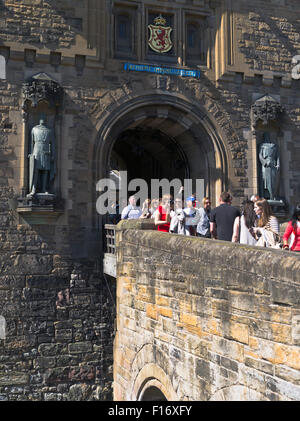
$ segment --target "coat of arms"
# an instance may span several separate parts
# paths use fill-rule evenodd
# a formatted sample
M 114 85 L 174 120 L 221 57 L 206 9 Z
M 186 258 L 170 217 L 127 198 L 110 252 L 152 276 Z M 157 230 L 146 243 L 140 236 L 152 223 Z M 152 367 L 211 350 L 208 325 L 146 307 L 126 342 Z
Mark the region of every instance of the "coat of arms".
M 153 51 L 160 53 L 166 53 L 172 48 L 173 44 L 171 40 L 171 35 L 172 27 L 166 26 L 166 19 L 161 16 L 155 18 L 154 21 L 155 25 L 152 24 L 148 25 L 150 32 L 150 36 L 148 44 Z

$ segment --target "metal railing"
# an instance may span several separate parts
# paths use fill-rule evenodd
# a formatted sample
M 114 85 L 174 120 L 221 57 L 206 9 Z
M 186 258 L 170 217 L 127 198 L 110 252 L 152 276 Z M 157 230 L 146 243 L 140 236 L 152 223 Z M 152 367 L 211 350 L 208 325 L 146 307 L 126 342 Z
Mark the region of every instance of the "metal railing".
M 116 255 L 115 235 L 116 225 L 110 224 L 105 224 L 104 229 L 105 227 L 105 236 L 106 240 L 105 247 L 105 253 Z

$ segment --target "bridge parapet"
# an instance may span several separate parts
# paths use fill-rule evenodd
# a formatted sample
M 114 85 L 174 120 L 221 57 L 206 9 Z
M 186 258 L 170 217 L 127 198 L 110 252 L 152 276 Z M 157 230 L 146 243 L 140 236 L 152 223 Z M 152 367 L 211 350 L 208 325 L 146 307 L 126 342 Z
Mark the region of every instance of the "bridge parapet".
M 114 399 L 119 400 L 136 400 L 148 397 L 147 390 L 159 390 L 169 400 L 300 400 L 300 256 L 294 253 L 235 244 L 227 242 L 174 235 L 153 231 L 153 221 L 122 221 L 117 228 L 117 332 L 114 348 Z M 147 230 L 140 229 L 143 225 Z

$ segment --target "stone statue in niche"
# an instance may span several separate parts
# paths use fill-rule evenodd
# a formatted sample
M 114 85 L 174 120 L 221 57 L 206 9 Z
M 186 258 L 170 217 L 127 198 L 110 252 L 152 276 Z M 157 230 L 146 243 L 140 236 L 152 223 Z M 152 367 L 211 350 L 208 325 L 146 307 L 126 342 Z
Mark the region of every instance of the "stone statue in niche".
M 259 146 L 259 160 L 261 164 L 261 173 L 262 181 L 261 179 L 262 190 L 261 195 L 264 196 L 266 189 L 269 194 L 269 198 L 266 199 L 276 200 L 276 196 L 278 192 L 278 185 L 280 165 L 279 149 L 276 143 L 272 141 L 268 132 L 263 133 L 263 142 Z
M 39 124 L 33 127 L 31 133 L 31 153 L 28 155 L 29 159 L 29 196 L 33 196 L 39 193 L 49 194 L 50 184 L 54 179 L 56 171 L 55 144 L 55 138 L 53 130 L 46 126 L 46 119 L 44 114 L 40 114 Z

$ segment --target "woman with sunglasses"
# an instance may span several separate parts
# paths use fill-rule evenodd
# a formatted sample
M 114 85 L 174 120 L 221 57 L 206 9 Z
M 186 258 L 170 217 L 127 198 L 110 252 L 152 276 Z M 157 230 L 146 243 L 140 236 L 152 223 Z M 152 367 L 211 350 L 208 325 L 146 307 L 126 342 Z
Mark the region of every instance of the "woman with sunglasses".
M 295 208 L 291 219 L 288 224 L 283 237 L 283 248 L 287 250 L 290 249 L 291 251 L 300 252 L 300 204 L 298 204 Z M 290 246 L 289 243 L 289 238 L 290 240 Z

